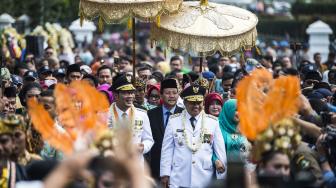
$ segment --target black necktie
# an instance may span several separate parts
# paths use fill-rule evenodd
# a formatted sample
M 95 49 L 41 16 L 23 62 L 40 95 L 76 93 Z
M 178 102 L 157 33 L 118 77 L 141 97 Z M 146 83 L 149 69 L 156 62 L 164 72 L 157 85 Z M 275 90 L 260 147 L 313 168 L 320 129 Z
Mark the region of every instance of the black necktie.
M 191 124 L 193 128 L 194 130 L 195 128 L 195 124 L 194 124 L 196 120 L 195 117 L 191 117 L 190 120 Z
M 125 111 L 122 115 L 122 119 L 124 122 L 127 118 L 127 113 Z
M 165 128 L 167 126 L 169 119 L 169 118 L 172 113 L 169 111 L 168 111 L 164 114 L 166 115 L 166 119 L 164 123 L 165 123 L 164 126 Z

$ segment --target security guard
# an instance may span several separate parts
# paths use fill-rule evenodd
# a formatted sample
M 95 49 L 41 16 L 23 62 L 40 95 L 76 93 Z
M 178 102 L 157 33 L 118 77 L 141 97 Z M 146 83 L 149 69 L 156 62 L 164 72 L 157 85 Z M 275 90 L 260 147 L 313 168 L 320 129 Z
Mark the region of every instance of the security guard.
M 131 82 L 130 78 L 125 75 L 117 75 L 113 81 L 113 85 L 109 88 L 113 93 L 115 101 L 110 107 L 109 114 L 109 120 L 108 124 L 110 128 L 121 126 L 128 122 L 128 127 L 129 125 L 133 132 L 133 141 L 137 146 L 139 153 L 144 154 L 149 152 L 154 143 L 151 130 L 149 120 L 146 111 L 138 108 L 135 108 L 133 104 L 135 96 L 135 89 Z
M 213 167 L 212 158 L 213 153 L 219 156 L 219 160 L 226 166 L 226 155 L 224 141 L 220 130 L 218 121 L 216 117 L 204 113 L 203 108 L 203 103 L 205 92 L 205 88 L 197 85 L 191 85 L 184 90 L 181 95 L 184 99 L 184 103 L 186 108 L 182 113 L 170 116 L 170 118 L 164 135 L 160 165 L 160 171 L 161 181 L 164 187 L 176 188 L 181 187 L 191 187 L 195 188 L 204 187 L 209 183 L 215 170 Z M 220 174 L 217 173 L 217 178 L 224 178 L 224 173 Z
M 307 143 L 301 142 L 293 154 L 292 158 L 291 159 L 291 169 L 290 169 L 292 174 L 298 174 L 301 172 L 305 172 L 306 175 L 311 178 L 312 184 L 316 185 L 317 188 L 323 184 L 323 173 L 321 168 L 320 167 L 318 159 L 319 158 L 317 152 L 310 148 L 309 147 Z

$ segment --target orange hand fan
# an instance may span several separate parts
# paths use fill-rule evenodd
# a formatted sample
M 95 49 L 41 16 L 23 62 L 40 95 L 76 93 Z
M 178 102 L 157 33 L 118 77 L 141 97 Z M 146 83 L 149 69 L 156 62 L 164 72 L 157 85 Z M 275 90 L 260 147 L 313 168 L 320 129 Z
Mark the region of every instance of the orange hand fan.
M 46 110 L 34 100 L 30 100 L 28 103 L 29 109 L 29 113 L 32 118 L 33 124 L 42 135 L 45 140 L 49 142 L 49 144 L 68 154 L 76 150 L 76 145 L 82 140 L 84 145 L 92 143 L 95 139 L 108 129 L 107 122 L 107 116 L 101 115 L 107 113 L 109 105 L 108 101 L 105 96 L 87 83 L 82 81 L 74 82 L 67 86 L 63 84 L 58 84 L 54 92 L 56 100 L 56 109 L 58 120 L 67 133 L 60 133 L 56 128 L 53 121 Z
M 68 154 L 72 152 L 73 140 L 67 133 L 63 133 L 56 129 L 55 123 L 52 119 L 49 114 L 40 103 L 39 105 L 38 102 L 34 99 L 30 99 L 29 101 L 28 99 L 29 113 L 31 119 L 36 130 L 41 133 L 42 136 L 44 140 L 48 141 L 50 145 L 54 146 L 56 149 L 60 150 L 66 154 Z
M 282 76 L 277 79 L 273 79 L 271 73 L 264 69 L 258 69 L 253 71 L 251 75 L 246 77 L 241 81 L 239 83 L 237 87 L 237 100 L 238 112 L 240 121 L 239 126 L 241 133 L 251 140 L 254 140 L 258 134 L 262 132 L 271 125 L 284 118 L 294 115 L 298 110 L 300 91 L 299 78 L 292 76 Z

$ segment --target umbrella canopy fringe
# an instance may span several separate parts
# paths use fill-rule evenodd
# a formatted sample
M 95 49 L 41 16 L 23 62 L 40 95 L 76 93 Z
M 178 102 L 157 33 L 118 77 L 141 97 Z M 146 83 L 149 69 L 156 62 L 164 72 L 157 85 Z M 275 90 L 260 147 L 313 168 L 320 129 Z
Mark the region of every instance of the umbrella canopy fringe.
M 189 35 L 168 30 L 164 28 L 155 26 L 154 23 L 151 28 L 151 40 L 155 42 L 155 43 L 159 42 L 163 42 L 167 47 L 174 49 L 180 49 L 184 51 L 189 51 L 199 55 L 201 54 L 208 55 L 212 55 L 217 52 L 219 52 L 223 55 L 229 56 L 239 52 L 243 48 L 250 48 L 254 46 L 256 41 L 257 33 L 256 27 L 247 32 L 237 35 L 233 36 L 221 37 L 213 37 L 199 36 Z
M 183 0 L 153 1 L 148 0 L 148 2 L 137 3 L 136 1 L 128 1 L 112 2 L 108 1 L 104 2 L 95 2 L 87 0 L 80 0 L 80 10 L 79 14 L 84 18 L 89 20 L 93 20 L 99 17 L 103 17 L 103 20 L 108 24 L 117 24 L 122 22 L 126 19 L 131 17 L 135 17 L 140 20 L 146 22 L 154 22 L 156 18 L 164 12 L 169 14 L 176 13 L 180 8 Z

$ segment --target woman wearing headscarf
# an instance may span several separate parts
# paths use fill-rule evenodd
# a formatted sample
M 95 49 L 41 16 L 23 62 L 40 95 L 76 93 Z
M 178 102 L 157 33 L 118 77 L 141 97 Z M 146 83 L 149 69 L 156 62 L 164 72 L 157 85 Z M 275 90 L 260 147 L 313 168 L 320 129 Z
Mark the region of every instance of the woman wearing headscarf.
M 223 104 L 223 100 L 219 93 L 209 93 L 205 98 L 205 113 L 218 117 L 221 111 Z
M 244 136 L 239 133 L 238 126 L 239 120 L 237 114 L 237 100 L 235 99 L 230 99 L 225 102 L 219 115 L 219 123 L 222 134 L 224 139 L 227 156 L 228 161 L 244 161 L 245 163 L 247 156 L 248 152 L 249 144 L 245 136 Z M 212 160 L 216 163 L 216 168 L 218 168 L 217 159 L 216 155 L 214 155 Z
M 105 94 L 109 102 L 109 104 L 112 104 L 114 100 L 113 95 L 113 94 L 110 90 L 109 92 L 109 88 L 112 87 L 108 84 L 103 84 L 97 87 L 98 91 L 99 91 Z
M 151 85 L 148 87 L 147 94 L 147 100 L 149 104 L 155 106 L 155 107 L 159 105 L 160 103 L 160 85 L 158 84 L 156 85 Z

